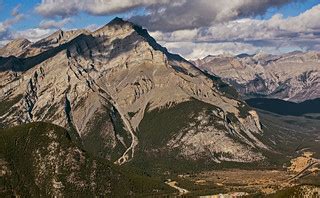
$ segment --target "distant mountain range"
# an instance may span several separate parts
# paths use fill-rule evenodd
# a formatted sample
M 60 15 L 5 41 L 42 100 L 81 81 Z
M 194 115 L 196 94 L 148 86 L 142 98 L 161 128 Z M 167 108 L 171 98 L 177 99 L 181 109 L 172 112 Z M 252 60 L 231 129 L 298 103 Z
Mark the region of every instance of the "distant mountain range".
M 232 85 L 241 94 L 246 98 L 254 98 L 259 97 L 280 99 L 295 102 L 299 102 L 320 98 L 320 52 L 301 52 L 297 51 L 281 55 L 273 55 L 261 53 L 253 55 L 243 54 L 236 56 L 226 56 L 222 55 L 210 56 L 192 62 L 200 68 L 220 77 L 225 81 Z

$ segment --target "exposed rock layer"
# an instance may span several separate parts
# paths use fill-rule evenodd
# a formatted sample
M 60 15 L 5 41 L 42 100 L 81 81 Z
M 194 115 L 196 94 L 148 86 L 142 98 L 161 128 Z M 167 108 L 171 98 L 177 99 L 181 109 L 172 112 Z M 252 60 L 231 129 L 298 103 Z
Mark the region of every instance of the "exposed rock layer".
M 264 54 L 260 53 L 252 56 L 246 55 L 240 55 L 235 57 L 219 55 L 220 56 L 209 56 L 201 60 L 194 61 L 194 64 L 198 66 L 201 70 L 206 70 L 220 77 L 225 81 L 232 85 L 243 95 L 249 97 L 267 97 L 281 99 L 296 102 L 300 102 L 313 99 L 320 97 L 320 53 L 316 52 L 309 52 L 305 53 L 301 52 L 293 52 L 287 54 L 276 56 Z
M 138 146 L 147 140 L 139 138 L 139 125 L 148 112 L 171 109 L 179 104 L 190 101 L 200 101 L 202 107 L 180 116 L 190 120 L 189 126 L 185 125 L 175 128 L 173 135 L 168 138 L 163 151 L 171 153 L 173 147 L 186 160 L 198 160 L 192 150 L 195 147 L 204 154 L 204 159 L 214 162 L 228 161 L 249 162 L 258 161 L 264 159 L 259 150 L 268 148 L 259 140 L 262 134 L 258 115 L 243 102 L 235 97 L 231 97 L 229 92 L 220 90 L 218 81 L 211 76 L 204 73 L 179 56 L 171 54 L 157 43 L 146 31 L 140 27 L 117 18 L 111 22 L 95 32 L 76 31 L 68 32 L 59 31 L 40 41 L 19 49 L 24 52 L 14 57 L 2 58 L 0 66 L 0 101 L 12 101 L 6 111 L 0 115 L 1 122 L 6 126 L 11 126 L 29 122 L 44 121 L 68 128 L 76 132 L 76 138 L 83 142 L 86 149 L 100 156 L 122 164 L 133 159 L 138 149 L 143 150 Z M 163 133 L 167 130 L 165 125 L 159 132 Z M 221 146 L 214 145 L 218 138 Z M 206 118 L 198 124 L 200 117 Z M 209 151 L 218 155 L 208 155 Z M 158 130 L 154 128 L 150 128 L 151 132 Z M 182 141 L 177 140 L 178 135 Z

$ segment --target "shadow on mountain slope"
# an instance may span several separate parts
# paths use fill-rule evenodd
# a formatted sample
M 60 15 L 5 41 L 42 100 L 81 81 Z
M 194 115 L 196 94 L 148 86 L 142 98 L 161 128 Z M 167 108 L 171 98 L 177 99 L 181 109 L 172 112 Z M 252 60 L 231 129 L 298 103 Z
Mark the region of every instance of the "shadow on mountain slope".
M 278 99 L 258 98 L 252 98 L 254 99 L 250 99 L 246 100 L 247 104 L 252 107 L 255 108 L 267 111 L 281 115 L 301 116 L 307 114 L 320 113 L 320 99 L 310 100 L 300 103 L 296 103 L 282 100 Z

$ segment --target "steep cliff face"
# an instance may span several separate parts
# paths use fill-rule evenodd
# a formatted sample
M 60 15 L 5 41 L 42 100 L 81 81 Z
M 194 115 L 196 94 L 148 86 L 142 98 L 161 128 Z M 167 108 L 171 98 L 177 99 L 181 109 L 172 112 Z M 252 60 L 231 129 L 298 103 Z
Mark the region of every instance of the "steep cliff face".
M 313 99 L 320 97 L 320 93 L 319 89 L 320 83 L 320 54 L 316 52 L 309 52 L 305 53 L 299 52 L 294 52 L 277 56 L 265 54 L 257 54 L 253 56 L 245 55 L 235 57 L 219 56 L 209 56 L 201 60 L 193 61 L 200 68 L 211 72 L 233 85 L 242 95 L 250 97 L 267 97 L 281 99 L 296 102 L 300 102 Z
M 157 43 L 143 28 L 117 18 L 111 22 L 95 32 L 58 32 L 26 48 L 25 55 L 18 57 L 2 58 L 0 68 L 0 93 L 1 105 L 8 103 L 1 112 L 0 119 L 4 126 L 9 126 L 38 121 L 44 121 L 68 128 L 75 132 L 75 138 L 79 139 L 89 151 L 120 164 L 130 161 L 137 155 L 143 155 L 147 153 L 158 156 L 160 152 L 153 152 L 152 147 L 149 141 L 156 141 L 158 137 L 165 137 L 157 149 L 163 152 L 185 160 L 196 160 L 200 159 L 215 162 L 227 161 L 248 162 L 263 160 L 264 156 L 259 152 L 268 148 L 260 140 L 263 135 L 257 114 L 243 102 L 235 97 L 231 97 L 228 89 L 221 89 L 220 84 L 214 77 L 201 71 L 179 56 L 171 54 Z M 161 115 L 153 112 L 161 112 L 168 118 L 157 122 Z M 189 104 L 179 111 L 181 105 Z M 195 148 L 202 154 L 197 156 Z

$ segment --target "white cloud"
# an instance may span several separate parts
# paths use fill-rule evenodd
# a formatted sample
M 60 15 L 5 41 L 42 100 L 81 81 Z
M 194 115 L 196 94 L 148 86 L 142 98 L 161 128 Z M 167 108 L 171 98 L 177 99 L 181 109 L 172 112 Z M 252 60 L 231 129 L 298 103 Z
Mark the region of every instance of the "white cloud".
M 292 37 L 311 38 L 317 37 L 317 34 L 320 33 L 320 11 L 320 4 L 295 17 L 283 18 L 283 16 L 278 14 L 274 15 L 270 20 L 261 20 L 248 18 L 235 20 L 216 24 L 210 27 L 207 27 L 190 30 L 180 30 L 169 33 L 163 33 L 159 31 L 152 33 L 158 40 L 169 41 L 184 41 L 207 42 L 230 41 L 237 41 L 241 40 L 246 41 L 254 40 L 277 39 L 291 39 Z
M 36 7 L 36 11 L 37 11 L 44 16 L 50 17 L 55 16 L 60 16 L 64 17 L 78 14 L 78 12 L 86 12 L 95 15 L 107 15 L 111 13 L 116 13 L 130 10 L 138 7 L 145 6 L 149 6 L 157 4 L 170 3 L 170 0 L 120 0 L 122 1 L 116 0 L 42 0 L 40 4 Z
M 259 47 L 249 43 L 237 42 L 229 42 L 209 43 L 205 43 L 183 42 L 161 42 L 161 44 L 165 46 L 171 52 L 179 54 L 186 58 L 188 60 L 193 60 L 205 57 L 209 55 L 215 55 L 224 54 L 235 55 L 243 53 L 254 54 L 260 52 L 264 52 L 272 54 L 279 54 L 288 52 L 296 50 L 304 50 L 300 47 L 295 45 L 278 47 L 276 46 L 263 46 Z
M 102 27 L 96 24 L 91 24 L 84 28 L 85 29 L 90 31 L 94 31 Z
M 12 16 L 16 16 L 21 15 L 19 11 L 19 10 L 21 6 L 21 4 L 16 5 L 12 10 L 11 13 Z
M 35 9 L 44 16 L 49 17 L 55 17 L 57 16 L 66 17 L 78 14 L 80 12 L 85 12 L 94 15 L 108 15 L 116 13 L 127 12 L 137 8 L 144 8 L 146 12 L 144 15 L 132 16 L 130 20 L 146 27 L 150 30 L 154 31 L 158 30 L 163 31 L 171 31 L 185 29 L 192 29 L 211 25 L 216 22 L 228 21 L 243 17 L 255 16 L 257 15 L 264 14 L 269 8 L 283 5 L 296 0 L 210 0 L 120 0 L 42 0 L 40 4 Z
M 39 40 L 48 36 L 54 32 L 56 30 L 52 29 L 47 29 L 35 28 L 33 29 L 28 29 L 21 31 L 13 32 L 12 34 L 12 38 L 15 39 L 20 38 L 24 38 L 29 40 L 33 42 Z
M 73 20 L 70 18 L 65 18 L 63 19 L 58 21 L 56 20 L 42 20 L 39 25 L 40 28 L 45 29 L 56 28 L 60 29 L 66 25 L 67 24 L 71 22 Z
M 10 40 L 0 40 L 0 47 L 1 47 L 5 46 L 9 41 L 10 43 Z
M 25 16 L 25 15 L 20 13 L 19 10 L 21 6 L 20 4 L 19 4 L 12 9 L 11 14 L 12 17 L 2 22 L 0 22 L 0 47 L 4 46 L 7 43 L 14 39 L 23 38 L 27 39 L 31 41 L 36 41 L 48 36 L 54 32 L 56 28 L 61 28 L 66 24 L 70 22 L 71 20 L 70 18 L 66 18 L 59 21 L 51 20 L 45 20 L 41 21 L 39 27 L 16 31 L 10 30 L 11 27 L 18 22 L 22 20 Z
M 10 30 L 11 26 L 22 20 L 24 17 L 24 15 L 19 12 L 20 5 L 19 3 L 16 7 L 15 6 L 11 12 L 11 15 L 12 17 L 2 22 L 0 22 L 0 40 L 7 39 L 10 37 L 10 33 L 9 28 Z
M 180 51 L 174 45 L 184 49 L 188 48 L 191 50 L 182 50 L 181 54 L 187 58 L 199 56 L 199 57 L 214 53 L 214 54 L 228 51 L 231 53 L 242 53 L 239 49 L 243 49 L 246 53 L 250 52 L 254 53 L 260 50 L 269 51 L 273 53 L 278 53 L 282 51 L 294 50 L 298 49 L 303 50 L 320 50 L 319 46 L 320 42 L 320 24 L 317 22 L 320 21 L 320 4 L 319 4 L 295 17 L 284 18 L 282 15 L 278 14 L 267 20 L 262 20 L 247 18 L 234 20 L 226 22 L 218 23 L 210 27 L 205 27 L 189 30 L 180 30 L 168 33 L 165 33 L 158 31 L 151 33 L 157 40 L 163 42 L 170 49 L 174 51 Z M 237 43 L 237 46 L 230 47 L 233 43 Z M 219 50 L 216 46 L 222 47 Z
M 134 22 L 138 23 L 146 27 L 150 30 L 155 31 L 169 32 L 177 30 L 198 28 L 203 27 L 208 27 L 213 25 L 219 23 L 246 17 L 250 17 L 264 14 L 270 7 L 275 7 L 283 5 L 295 0 L 227 0 L 186 0 L 175 6 L 171 4 L 159 5 L 155 5 L 151 7 L 147 7 L 149 14 L 140 16 L 135 16 L 130 19 Z

